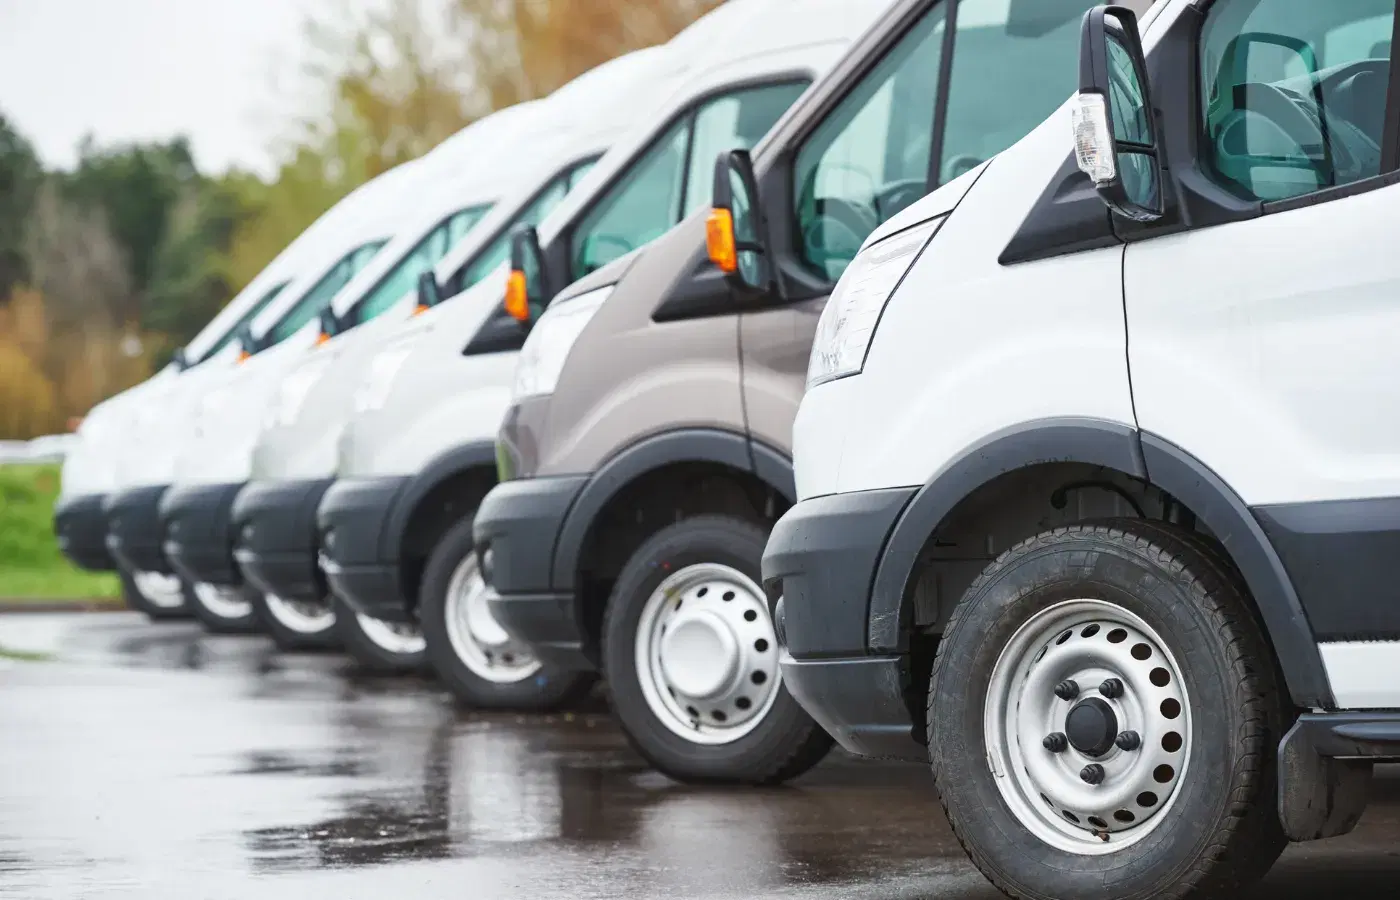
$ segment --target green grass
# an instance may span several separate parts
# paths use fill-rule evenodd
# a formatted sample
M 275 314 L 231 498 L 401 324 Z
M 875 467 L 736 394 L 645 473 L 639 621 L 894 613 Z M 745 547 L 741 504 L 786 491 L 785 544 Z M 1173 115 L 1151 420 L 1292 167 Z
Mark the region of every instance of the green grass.
M 71 565 L 60 553 L 53 532 L 53 509 L 60 483 L 58 467 L 53 465 L 0 465 L 0 599 L 27 599 L 38 600 L 115 598 L 120 596 L 120 586 L 116 575 L 87 573 Z

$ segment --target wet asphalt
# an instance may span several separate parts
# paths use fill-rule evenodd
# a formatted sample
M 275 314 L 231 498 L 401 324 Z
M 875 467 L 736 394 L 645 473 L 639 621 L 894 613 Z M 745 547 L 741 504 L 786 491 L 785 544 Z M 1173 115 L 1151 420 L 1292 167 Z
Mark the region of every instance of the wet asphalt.
M 686 788 L 649 771 L 613 727 L 601 697 L 580 713 L 545 718 L 460 712 L 429 679 L 368 679 L 336 656 L 281 655 L 261 638 L 209 637 L 191 624 L 151 624 L 131 613 L 58 615 L 0 614 L 0 651 L 32 651 L 35 661 L 0 657 L 0 898 L 347 898 L 533 898 L 693 897 L 706 898 L 830 897 L 989 900 L 999 897 L 967 862 L 940 813 L 924 766 L 863 762 L 839 753 L 792 786 L 767 790 Z M 1255 897 L 1291 900 L 1344 896 L 1351 900 L 1400 897 L 1400 771 L 1380 776 L 1371 807 L 1358 830 L 1347 838 L 1290 849 Z

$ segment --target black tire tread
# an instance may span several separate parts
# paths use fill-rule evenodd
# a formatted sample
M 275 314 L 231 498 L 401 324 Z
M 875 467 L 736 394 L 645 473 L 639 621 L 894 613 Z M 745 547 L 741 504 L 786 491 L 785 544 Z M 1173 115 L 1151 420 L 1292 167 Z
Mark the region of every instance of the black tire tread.
M 1226 640 L 1229 664 L 1238 676 L 1244 716 L 1238 741 L 1248 749 L 1237 760 L 1227 815 L 1209 847 L 1175 883 L 1153 896 L 1162 900 L 1212 900 L 1236 897 L 1275 862 L 1288 842 L 1274 812 L 1271 779 L 1267 777 L 1274 763 L 1272 742 L 1282 735 L 1286 717 L 1280 698 L 1273 654 L 1259 628 L 1242 578 L 1220 550 L 1215 550 L 1208 539 L 1157 521 L 1123 519 L 1065 526 L 1030 537 L 1004 552 L 970 584 L 964 597 L 974 596 L 1018 556 L 1070 538 L 1096 537 L 1116 542 L 1176 574 Z M 929 743 L 936 791 L 955 837 L 971 859 L 1002 893 L 1017 900 L 1053 900 L 1057 898 L 996 879 L 988 860 L 965 837 L 958 810 L 950 808 L 937 781 L 939 743 L 930 728 Z M 945 651 L 964 624 L 970 604 L 960 601 L 953 610 L 933 665 L 928 695 L 927 721 L 933 722 L 933 705 L 939 694 Z

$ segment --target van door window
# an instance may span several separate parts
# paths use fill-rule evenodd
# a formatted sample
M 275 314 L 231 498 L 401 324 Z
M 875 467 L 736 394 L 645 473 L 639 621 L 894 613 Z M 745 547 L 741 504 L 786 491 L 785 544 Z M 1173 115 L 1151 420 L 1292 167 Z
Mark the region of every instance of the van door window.
M 799 255 L 804 262 L 824 278 L 836 281 L 871 231 L 927 192 L 933 127 L 948 3 L 940 3 L 900 40 L 815 131 L 799 150 L 794 170 L 797 224 L 800 230 Z
M 467 267 L 462 270 L 450 286 L 452 294 L 459 293 L 476 284 L 497 268 L 508 261 L 512 236 L 516 229 L 523 226 L 535 226 L 551 213 L 554 209 L 592 168 L 598 160 L 594 158 L 575 165 L 551 181 L 492 241 Z
M 318 316 L 340 290 L 371 261 L 387 241 L 379 240 L 362 245 L 349 252 L 316 283 L 271 329 L 266 343 L 269 347 L 278 344 L 290 337 Z
M 1205 168 L 1219 184 L 1247 199 L 1267 201 L 1286 199 L 1376 176 L 1381 172 L 1395 0 L 1299 3 L 1294 0 L 1221 0 L 1210 7 L 1201 40 L 1201 100 L 1205 138 L 1202 154 Z
M 375 318 L 390 308 L 414 289 L 421 274 L 435 267 L 447 253 L 489 210 L 490 206 L 479 206 L 460 211 L 443 221 L 426 236 L 356 304 L 352 317 L 357 325 Z
M 680 222 L 686 213 L 710 204 L 715 159 L 722 149 L 750 148 L 765 135 L 805 88 L 807 83 L 787 82 L 743 89 L 709 99 L 697 109 L 674 124 L 607 193 L 575 230 L 571 244 L 572 275 L 575 280 L 658 238 Z
M 937 170 L 939 184 L 950 181 L 1019 141 L 1057 109 L 1077 88 L 1077 59 L 1081 24 L 1085 12 L 1093 3 L 1086 0 L 960 0 L 956 13 L 954 52 L 947 88 L 947 111 L 943 127 L 942 150 Z

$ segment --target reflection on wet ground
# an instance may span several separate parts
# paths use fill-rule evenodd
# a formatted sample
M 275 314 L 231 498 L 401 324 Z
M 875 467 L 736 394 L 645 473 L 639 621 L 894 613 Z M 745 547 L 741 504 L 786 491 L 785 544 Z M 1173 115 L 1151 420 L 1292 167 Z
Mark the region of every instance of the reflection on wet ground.
M 997 896 L 967 863 L 939 812 L 926 772 L 921 766 L 866 763 L 837 755 L 792 787 L 760 790 L 686 789 L 648 771 L 613 728 L 599 698 L 583 713 L 540 718 L 456 712 L 431 681 L 365 679 L 335 656 L 281 656 L 260 639 L 207 637 L 189 625 L 155 625 L 122 614 L 57 619 L 53 662 L 8 664 L 0 677 L 0 897 L 260 898 L 511 897 L 928 897 L 991 900 Z M 1361 829 L 1344 840 L 1292 849 L 1258 896 L 1297 899 L 1349 893 L 1354 900 L 1392 898 L 1400 880 L 1400 780 L 1384 778 Z M 13 617 L 0 619 L 0 645 L 6 643 Z

